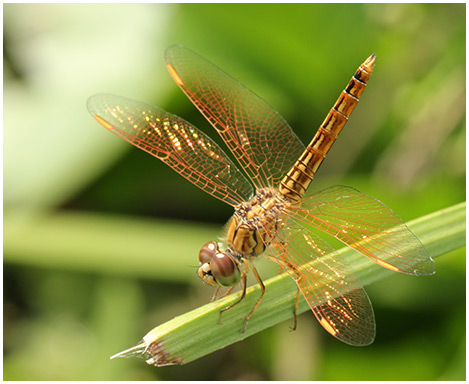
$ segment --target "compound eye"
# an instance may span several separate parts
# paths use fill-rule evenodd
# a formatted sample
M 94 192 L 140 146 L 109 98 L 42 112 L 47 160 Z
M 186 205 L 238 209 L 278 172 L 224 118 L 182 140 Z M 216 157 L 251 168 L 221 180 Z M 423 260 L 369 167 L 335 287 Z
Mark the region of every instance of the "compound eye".
M 220 285 L 230 287 L 235 285 L 239 282 L 240 278 L 240 272 L 238 267 L 232 258 L 226 254 L 217 252 L 215 256 L 210 263 L 212 274 L 215 279 Z
M 209 263 L 214 257 L 218 249 L 217 243 L 215 241 L 211 241 L 204 244 L 204 245 L 199 252 L 199 260 L 201 264 Z

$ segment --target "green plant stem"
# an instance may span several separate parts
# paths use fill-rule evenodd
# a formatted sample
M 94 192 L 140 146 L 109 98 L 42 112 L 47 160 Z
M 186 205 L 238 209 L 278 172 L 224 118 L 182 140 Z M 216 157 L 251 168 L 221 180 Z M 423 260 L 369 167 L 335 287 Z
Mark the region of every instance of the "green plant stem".
M 256 284 L 248 289 L 245 299 L 238 305 L 224 313 L 221 325 L 220 322 L 220 311 L 236 301 L 241 296 L 239 292 L 203 306 L 156 327 L 145 336 L 142 343 L 113 357 L 126 356 L 143 353 L 150 357 L 146 362 L 158 366 L 187 363 L 252 335 L 287 319 L 293 317 L 297 289 L 292 279 L 285 273 L 265 281 L 266 292 L 261 304 L 250 320 L 246 332 L 242 333 L 245 318 L 260 296 L 260 287 Z M 419 237 L 428 250 L 433 259 L 465 245 L 465 202 L 436 212 L 408 223 L 409 228 Z M 347 247 L 338 251 L 351 266 L 364 286 L 395 273 L 376 264 L 367 258 Z M 298 307 L 298 314 L 310 309 L 302 297 Z

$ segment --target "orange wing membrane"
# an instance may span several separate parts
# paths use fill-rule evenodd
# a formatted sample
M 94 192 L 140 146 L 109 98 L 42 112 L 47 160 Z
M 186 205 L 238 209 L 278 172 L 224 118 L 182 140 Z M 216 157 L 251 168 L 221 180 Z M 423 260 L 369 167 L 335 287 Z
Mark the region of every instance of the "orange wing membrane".
M 144 103 L 109 94 L 100 94 L 91 97 L 87 102 L 88 109 L 95 119 L 107 129 L 139 148 L 149 153 L 164 162 L 187 179 L 206 192 L 230 205 L 235 206 L 249 199 L 253 193 L 252 186 L 224 152 L 211 138 L 189 123 L 179 117 Z
M 435 266 L 433 261 L 425 248 L 417 238 L 393 211 L 380 202 L 350 187 L 340 186 L 334 186 L 307 197 L 298 205 L 292 205 L 288 207 L 289 214 L 297 220 L 307 225 L 311 225 L 332 236 L 384 267 L 397 272 L 412 275 L 429 275 L 435 273 Z
M 257 189 L 268 187 L 277 187 L 280 181 L 302 153 L 305 147 L 297 137 L 283 118 L 263 100 L 220 69 L 193 52 L 181 46 L 168 47 L 165 55 L 168 69 L 173 79 L 221 136 L 226 144 Z
M 356 346 L 365 346 L 371 344 L 375 337 L 375 326 L 374 315 L 371 303 L 365 291 L 349 266 L 329 244 L 293 220 L 289 220 L 284 228 L 269 239 L 272 243 L 270 253 L 285 270 L 290 273 L 314 314 L 322 326 L 332 335 L 343 342 Z

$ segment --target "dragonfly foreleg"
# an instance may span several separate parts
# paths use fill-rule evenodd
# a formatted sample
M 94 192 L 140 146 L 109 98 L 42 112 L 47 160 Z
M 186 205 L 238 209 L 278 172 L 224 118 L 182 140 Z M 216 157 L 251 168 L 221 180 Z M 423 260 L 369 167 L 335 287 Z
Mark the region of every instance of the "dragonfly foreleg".
M 219 298 L 217 297 L 219 292 L 221 288 L 221 286 L 218 286 L 215 291 L 210 301 L 213 302 L 217 300 Z
M 246 294 L 247 280 L 246 273 L 243 273 L 241 277 L 242 283 L 242 293 L 240 298 L 234 303 L 224 308 L 220 311 L 220 324 L 222 324 L 222 317 L 224 312 L 232 308 L 238 304 L 244 299 Z M 227 294 L 232 291 L 231 290 L 235 287 L 231 287 L 228 291 Z
M 218 297 L 218 294 L 222 287 L 220 286 L 218 286 L 211 300 L 211 302 L 212 302 L 225 297 L 229 295 L 233 290 L 236 287 L 234 286 L 230 287 L 224 294 Z

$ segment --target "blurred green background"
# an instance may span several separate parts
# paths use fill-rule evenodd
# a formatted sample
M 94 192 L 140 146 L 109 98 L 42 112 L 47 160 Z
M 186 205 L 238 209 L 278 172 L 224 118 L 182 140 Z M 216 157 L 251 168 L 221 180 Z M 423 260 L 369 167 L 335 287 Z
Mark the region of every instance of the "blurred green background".
M 320 328 L 311 312 L 300 317 L 299 330 L 289 333 L 289 323 L 281 324 L 186 366 L 155 368 L 138 359 L 109 360 L 109 356 L 136 344 L 152 328 L 209 300 L 213 291 L 195 277 L 198 250 L 203 243 L 216 237 L 233 209 L 201 191 L 160 162 L 110 134 L 90 117 L 84 103 L 94 93 L 109 92 L 157 105 L 188 120 L 215 137 L 214 131 L 171 80 L 164 65 L 164 48 L 171 44 L 182 44 L 208 58 L 265 99 L 284 116 L 304 143 L 308 142 L 360 63 L 373 52 L 378 56 L 375 71 L 354 115 L 317 175 L 311 191 L 335 184 L 350 185 L 385 202 L 406 221 L 465 200 L 465 4 L 320 5 L 244 4 L 223 5 L 171 4 L 114 5 L 4 4 L 4 380 L 460 380 L 465 379 L 465 249 L 437 258 L 437 275 L 419 278 L 396 275 L 366 288 L 376 311 L 377 339 L 371 347 L 355 348 L 339 343 Z M 260 260 L 261 275 L 268 279 L 270 266 Z

